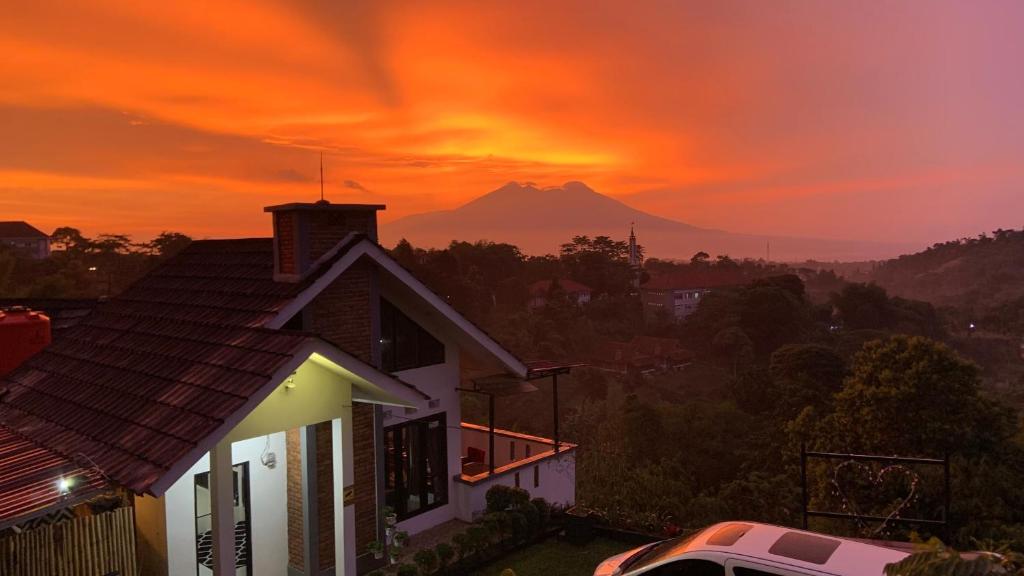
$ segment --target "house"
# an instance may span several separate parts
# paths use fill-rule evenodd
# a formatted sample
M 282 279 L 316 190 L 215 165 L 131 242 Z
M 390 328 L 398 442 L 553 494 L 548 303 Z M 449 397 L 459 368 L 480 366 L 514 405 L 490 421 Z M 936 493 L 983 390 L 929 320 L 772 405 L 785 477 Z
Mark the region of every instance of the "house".
M 540 378 L 556 379 L 570 367 L 550 363 L 530 366 L 519 360 L 396 263 L 376 241 L 377 206 L 321 203 L 269 206 L 273 238 L 198 241 L 61 332 L 60 337 L 0 381 L 0 461 L 21 463 L 0 481 L 0 503 L 19 502 L 19 506 L 0 507 L 0 530 L 75 504 L 103 489 L 124 495 L 134 508 L 138 561 L 145 574 L 180 575 L 365 573 L 378 566 L 366 547 L 385 538 L 383 509 L 395 511 L 398 529 L 416 533 L 454 518 L 471 520 L 484 509 L 486 489 L 497 484 L 517 485 L 556 504 L 574 503 L 574 444 L 461 422 L 460 393 L 475 393 L 491 398 Z
M 44 259 L 50 256 L 50 237 L 36 228 L 23 221 L 0 221 L 0 244 L 10 247 L 23 254 L 35 259 Z
M 681 321 L 697 310 L 701 299 L 714 290 L 738 286 L 744 283 L 744 279 L 740 271 L 709 269 L 698 269 L 654 276 L 641 286 L 641 297 L 645 321 L 652 322 L 662 318 Z
M 622 374 L 638 373 L 645 374 L 681 369 L 693 359 L 693 353 L 683 348 L 676 339 L 640 335 L 635 337 L 629 342 L 606 341 L 599 344 L 590 364 L 601 369 Z
M 581 306 L 590 302 L 591 298 L 591 288 L 573 280 L 564 279 L 547 280 L 543 280 L 532 283 L 528 286 L 529 300 L 528 305 L 530 309 L 534 309 L 543 308 L 547 303 L 552 287 L 557 284 L 560 289 L 564 291 L 569 301 Z

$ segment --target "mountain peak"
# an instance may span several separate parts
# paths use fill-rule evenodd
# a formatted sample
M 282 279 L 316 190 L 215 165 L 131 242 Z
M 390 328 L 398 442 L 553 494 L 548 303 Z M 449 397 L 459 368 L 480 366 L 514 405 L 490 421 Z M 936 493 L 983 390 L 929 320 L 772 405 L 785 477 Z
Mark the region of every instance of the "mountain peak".
M 555 253 L 560 245 L 577 235 L 603 235 L 623 240 L 628 237 L 631 223 L 635 223 L 637 233 L 649 256 L 687 258 L 699 251 L 736 257 L 764 257 L 767 238 L 763 236 L 739 234 L 701 228 L 641 211 L 594 190 L 581 181 L 568 181 L 561 185 L 540 188 L 533 182 L 512 181 L 455 209 L 408 216 L 386 224 L 383 236 L 394 242 L 404 237 L 417 246 L 432 247 L 446 246 L 453 240 L 485 240 L 513 243 L 529 254 Z M 883 253 L 884 247 L 864 243 L 775 237 L 770 239 L 772 252 L 794 260 L 815 257 L 821 259 L 862 259 L 868 255 Z

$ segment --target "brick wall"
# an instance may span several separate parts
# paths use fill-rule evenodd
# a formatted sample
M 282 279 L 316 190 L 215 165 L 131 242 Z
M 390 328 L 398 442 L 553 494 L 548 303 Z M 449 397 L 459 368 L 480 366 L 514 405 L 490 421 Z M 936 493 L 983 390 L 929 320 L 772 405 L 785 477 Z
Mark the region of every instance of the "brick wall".
M 318 546 L 321 570 L 334 566 L 334 541 L 333 518 L 334 510 L 332 448 L 332 422 L 324 422 L 316 425 L 317 433 L 317 490 L 319 537 Z
M 312 330 L 343 350 L 371 364 L 375 364 L 373 357 L 373 314 L 377 313 L 377 298 L 373 277 L 377 270 L 372 262 L 357 262 L 312 302 Z M 353 408 L 354 482 L 356 527 L 356 545 L 359 554 L 365 550 L 367 545 L 377 539 L 377 503 L 373 409 L 372 405 L 354 403 Z M 330 461 L 329 445 L 328 453 L 318 452 L 319 461 Z M 334 508 L 321 504 L 320 511 L 321 516 Z M 321 535 L 328 534 L 328 530 L 322 530 Z M 321 475 L 321 486 L 325 479 Z
M 279 274 L 297 274 L 296 233 L 296 214 L 292 212 L 280 212 L 274 214 L 274 232 L 277 245 L 277 256 L 276 269 Z
M 360 554 L 371 543 L 377 539 L 377 523 L 376 466 L 374 438 L 374 413 L 373 406 L 369 404 L 354 404 L 353 409 L 354 474 L 356 525 L 356 546 Z
M 300 571 L 304 571 L 304 553 L 303 504 L 301 442 L 299 429 L 291 429 L 286 432 L 287 497 L 287 520 L 289 565 Z
M 314 210 L 305 213 L 309 232 L 309 262 L 311 263 L 328 251 L 347 236 L 351 232 L 361 232 L 376 241 L 377 237 L 376 212 L 372 210 L 357 210 L 349 211 L 327 210 L 320 211 Z

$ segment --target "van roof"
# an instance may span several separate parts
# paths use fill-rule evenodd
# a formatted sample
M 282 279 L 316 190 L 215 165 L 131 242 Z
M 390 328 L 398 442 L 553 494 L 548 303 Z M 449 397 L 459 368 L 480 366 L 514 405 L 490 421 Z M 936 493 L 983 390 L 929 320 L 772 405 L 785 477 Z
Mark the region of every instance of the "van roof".
M 726 552 L 749 559 L 763 559 L 828 573 L 840 575 L 855 574 L 882 574 L 886 565 L 899 561 L 908 556 L 908 552 L 855 540 L 756 522 L 725 522 L 709 527 L 690 540 L 684 548 L 676 552 L 700 550 Z

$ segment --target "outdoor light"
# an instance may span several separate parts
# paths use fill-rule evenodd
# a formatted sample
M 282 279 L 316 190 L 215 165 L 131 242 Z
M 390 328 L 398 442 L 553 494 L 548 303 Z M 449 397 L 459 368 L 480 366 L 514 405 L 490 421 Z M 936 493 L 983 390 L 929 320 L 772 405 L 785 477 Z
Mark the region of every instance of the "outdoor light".
M 97 267 L 95 266 L 91 266 L 87 269 L 92 272 L 93 272 L 97 271 Z
M 63 477 L 59 479 L 57 484 L 59 493 L 62 495 L 68 494 L 70 492 L 71 484 L 72 484 L 70 479 L 64 478 Z
M 295 382 L 294 373 L 292 376 L 288 377 L 285 381 L 285 385 L 286 389 L 291 389 L 295 388 Z

